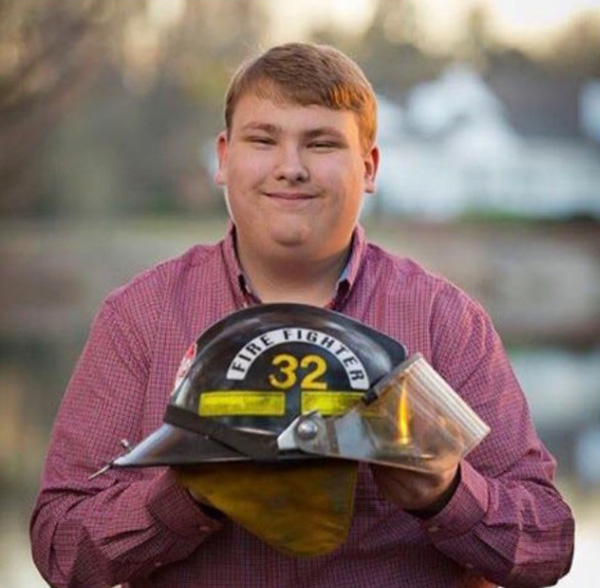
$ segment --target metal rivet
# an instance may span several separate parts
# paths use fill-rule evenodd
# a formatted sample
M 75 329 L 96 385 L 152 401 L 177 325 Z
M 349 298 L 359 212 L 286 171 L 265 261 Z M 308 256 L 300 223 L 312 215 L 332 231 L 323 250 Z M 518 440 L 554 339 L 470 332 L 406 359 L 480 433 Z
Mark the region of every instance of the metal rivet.
M 309 420 L 304 420 L 299 422 L 296 428 L 296 432 L 299 438 L 303 440 L 310 440 L 315 438 L 318 432 L 318 427 L 313 421 Z

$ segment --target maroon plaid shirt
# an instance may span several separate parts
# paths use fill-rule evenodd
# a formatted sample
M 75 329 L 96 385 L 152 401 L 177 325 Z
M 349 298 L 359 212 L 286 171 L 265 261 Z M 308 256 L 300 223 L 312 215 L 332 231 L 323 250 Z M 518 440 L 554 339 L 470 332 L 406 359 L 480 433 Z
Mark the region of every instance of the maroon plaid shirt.
M 182 256 L 150 269 L 108 297 L 96 318 L 56 420 L 31 529 L 34 560 L 51 586 L 98 588 L 122 583 L 132 588 L 207 588 L 428 587 L 539 586 L 553 583 L 568 570 L 573 550 L 573 518 L 551 481 L 556 464 L 535 435 L 529 411 L 496 332 L 482 309 L 454 286 L 405 259 L 397 258 L 366 242 L 360 227 L 355 234 L 349 264 L 330 306 L 404 342 L 410 355 L 419 350 L 491 427 L 491 434 L 461 464 L 461 483 L 448 505 L 434 517 L 423 521 L 381 499 L 367 468 L 361 466 L 352 527 L 346 544 L 328 556 L 301 560 L 276 552 L 227 519 L 220 521 L 207 517 L 165 469 L 112 470 L 90 481 L 87 477 L 119 453 L 119 441 L 125 437 L 134 444 L 159 427 L 180 360 L 189 345 L 210 324 L 253 301 L 236 260 L 233 234 L 214 246 L 196 246 Z

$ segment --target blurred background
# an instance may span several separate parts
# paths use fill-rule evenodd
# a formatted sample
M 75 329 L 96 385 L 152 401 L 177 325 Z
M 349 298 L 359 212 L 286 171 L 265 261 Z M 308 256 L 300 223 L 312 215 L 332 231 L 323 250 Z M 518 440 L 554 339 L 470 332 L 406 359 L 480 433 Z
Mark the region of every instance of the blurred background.
M 213 138 L 221 127 L 221 103 L 229 77 L 242 59 L 275 43 L 294 40 L 330 42 L 347 52 L 362 65 L 380 97 L 380 142 L 383 152 L 377 195 L 367 199 L 362 220 L 371 239 L 450 278 L 486 306 L 503 338 L 529 400 L 540 436 L 559 459 L 559 485 L 573 506 L 578 524 L 575 565 L 559 586 L 597 587 L 600 546 L 600 0 L 287 0 L 0 0 L 0 588 L 36 588 L 44 585 L 30 560 L 27 527 L 53 419 L 96 309 L 105 295 L 139 271 L 197 243 L 219 240 L 227 223 L 223 199 L 214 186 Z

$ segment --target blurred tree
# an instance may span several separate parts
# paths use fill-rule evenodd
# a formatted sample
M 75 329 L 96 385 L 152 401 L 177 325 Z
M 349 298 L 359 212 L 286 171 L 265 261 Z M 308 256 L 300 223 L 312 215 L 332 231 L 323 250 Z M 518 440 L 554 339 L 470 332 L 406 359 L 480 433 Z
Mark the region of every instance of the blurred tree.
M 77 96 L 97 71 L 105 56 L 111 29 L 136 7 L 112 0 L 88 0 L 57 2 L 50 0 L 0 0 L 0 178 L 3 188 L 3 198 L 0 202 L 0 214 L 14 214 L 29 211 L 39 205 L 38 199 L 41 193 L 40 178 L 35 172 L 39 164 L 39 155 L 50 130 L 68 111 Z
M 380 2 L 371 26 L 356 47 L 356 52 L 376 90 L 393 99 L 399 99 L 416 84 L 438 76 L 447 60 L 428 53 L 423 49 L 423 34 L 417 17 L 418 7 L 416 0 L 407 0 L 402 2 Z
M 4 185 L 0 214 L 15 216 L 49 214 L 108 214 L 126 211 L 160 211 L 202 208 L 211 198 L 206 166 L 199 161 L 202 141 L 213 136 L 219 125 L 221 97 L 232 69 L 243 57 L 257 49 L 267 24 L 263 4 L 241 0 L 222 2 L 189 2 L 185 0 L 133 0 L 127 3 L 113 0 L 0 0 L 0 179 Z
M 548 52 L 546 62 L 582 79 L 596 78 L 600 80 L 600 14 L 591 12 L 582 12 L 565 30 Z
M 469 9 L 465 31 L 462 39 L 456 49 L 457 57 L 466 61 L 479 68 L 485 67 L 487 53 L 493 50 L 493 40 L 491 34 L 491 16 L 489 6 L 482 4 L 475 4 Z

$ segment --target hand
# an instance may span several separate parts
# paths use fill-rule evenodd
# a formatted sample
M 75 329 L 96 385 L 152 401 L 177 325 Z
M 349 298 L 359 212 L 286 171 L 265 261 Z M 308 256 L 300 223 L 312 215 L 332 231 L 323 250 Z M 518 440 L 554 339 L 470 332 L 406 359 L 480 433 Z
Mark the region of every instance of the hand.
M 172 469 L 179 484 L 186 489 L 189 495 L 197 502 L 201 505 L 212 507 L 211 502 L 198 491 L 194 483 L 194 474 L 198 472 L 192 468 L 181 468 L 173 467 Z
M 189 487 L 186 488 L 190 496 L 198 503 L 204 506 L 212 506 L 209 500 L 196 492 L 193 488 Z
M 225 516 L 221 511 L 214 507 L 210 500 L 203 495 L 195 486 L 197 486 L 194 482 L 194 474 L 198 474 L 199 470 L 196 468 L 181 468 L 173 467 L 172 469 L 178 482 L 188 493 L 197 504 L 203 513 L 212 519 L 218 521 L 224 520 Z
M 376 465 L 370 465 L 373 477 L 382 495 L 388 500 L 409 511 L 424 511 L 433 515 L 440 511 L 452 497 L 460 479 L 459 464 L 453 459 L 451 463 L 437 464 L 439 466 L 428 472 L 420 472 L 388 466 Z

